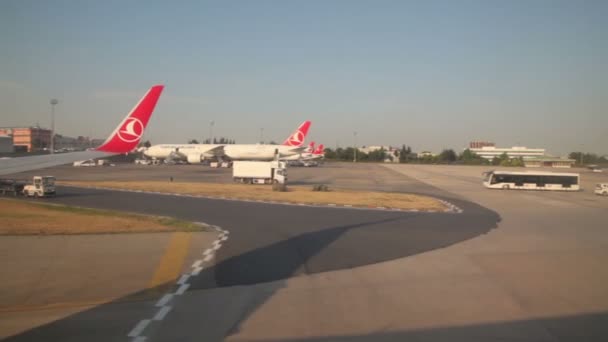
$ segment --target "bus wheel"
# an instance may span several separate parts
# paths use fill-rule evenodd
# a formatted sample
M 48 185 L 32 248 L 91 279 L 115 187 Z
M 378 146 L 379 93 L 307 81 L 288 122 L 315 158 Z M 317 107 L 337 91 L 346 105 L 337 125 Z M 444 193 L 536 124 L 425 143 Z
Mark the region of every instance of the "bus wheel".
M 39 196 L 38 193 L 34 193 L 34 196 L 32 196 L 36 199 L 38 199 Z
M 502 189 L 505 190 L 509 190 L 510 189 L 509 185 L 503 185 Z

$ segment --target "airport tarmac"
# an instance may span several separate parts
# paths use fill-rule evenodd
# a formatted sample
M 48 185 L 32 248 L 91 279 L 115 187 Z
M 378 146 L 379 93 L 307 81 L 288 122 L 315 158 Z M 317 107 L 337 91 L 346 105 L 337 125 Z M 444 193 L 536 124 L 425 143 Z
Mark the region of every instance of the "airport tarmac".
M 289 169 L 289 178 L 296 184 L 324 183 L 336 187 L 416 192 L 436 195 L 461 205 L 465 210 L 463 216 L 436 214 L 430 220 L 439 220 L 425 227 L 421 215 L 388 217 L 378 213 L 343 209 L 303 208 L 257 204 L 240 207 L 238 202 L 205 202 L 199 199 L 173 199 L 176 216 L 201 215 L 231 231 L 231 239 L 220 251 L 215 265 L 193 280 L 193 287 L 173 301 L 171 313 L 146 331 L 147 341 L 203 340 L 260 341 L 400 341 L 408 339 L 427 341 L 513 340 L 536 341 L 577 340 L 603 340 L 608 334 L 607 250 L 608 236 L 605 223 L 608 218 L 606 199 L 585 191 L 577 193 L 494 191 L 481 188 L 481 168 L 458 166 L 328 164 L 320 168 Z M 123 322 L 135 319 L 127 314 L 113 318 L 111 306 L 105 304 L 14 336 L 11 340 L 44 340 L 45 336 L 58 336 L 65 340 L 97 329 L 101 332 L 88 340 L 107 340 L 122 330 L 129 331 Z M 70 196 L 56 199 L 68 203 L 86 203 L 125 207 L 128 203 L 143 203 L 125 193 L 109 196 L 90 190 L 80 192 L 67 189 Z M 165 170 L 183 177 L 230 180 L 229 171 L 196 169 L 190 165 Z M 117 177 L 105 169 L 85 170 L 66 167 L 48 171 L 59 177 L 85 177 L 97 172 L 108 177 Z M 471 236 L 428 248 L 415 249 L 466 231 L 476 225 L 484 227 Z M 172 210 L 162 203 L 171 197 L 160 196 L 144 205 L 127 207 L 142 211 Z M 150 173 L 133 171 L 133 177 L 168 177 L 163 166 Z M 223 213 L 218 207 L 232 206 Z M 130 172 L 121 171 L 125 178 Z

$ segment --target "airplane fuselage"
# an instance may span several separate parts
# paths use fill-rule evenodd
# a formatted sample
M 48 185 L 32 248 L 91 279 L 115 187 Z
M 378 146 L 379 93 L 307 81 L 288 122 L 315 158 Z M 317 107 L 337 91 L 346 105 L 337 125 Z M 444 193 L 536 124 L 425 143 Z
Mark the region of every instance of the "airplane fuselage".
M 225 145 L 217 144 L 160 144 L 149 147 L 144 153 L 146 156 L 157 159 L 165 159 L 174 156 L 178 156 L 187 160 L 188 156 L 208 159 L 216 157 L 225 157 L 234 160 L 258 160 L 262 161 L 273 160 L 277 152 L 281 156 L 285 156 L 297 154 L 302 152 L 291 146 L 275 145 L 247 144 L 229 144 Z

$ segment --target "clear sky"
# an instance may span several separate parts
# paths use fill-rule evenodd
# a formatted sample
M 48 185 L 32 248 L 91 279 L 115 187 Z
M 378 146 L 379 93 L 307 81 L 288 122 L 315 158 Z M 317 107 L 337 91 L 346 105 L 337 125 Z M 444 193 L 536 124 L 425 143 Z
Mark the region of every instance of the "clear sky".
M 256 143 L 263 127 L 265 140 L 282 141 L 303 119 L 313 120 L 309 138 L 330 147 L 352 145 L 355 130 L 359 145 L 407 144 L 418 150 L 462 149 L 472 140 L 491 140 L 502 146 L 544 147 L 557 156 L 578 149 L 607 155 L 608 151 L 608 1 L 329 1 L 55 1 L 5 0 L 0 3 L 0 126 L 33 125 L 49 126 L 50 97 L 58 97 L 56 130 L 67 135 L 91 135 L 104 138 L 152 84 L 162 83 L 167 86 L 145 136 L 154 143 L 177 142 L 209 136 L 209 121 L 215 121 L 214 135 L 234 138 L 240 143 Z

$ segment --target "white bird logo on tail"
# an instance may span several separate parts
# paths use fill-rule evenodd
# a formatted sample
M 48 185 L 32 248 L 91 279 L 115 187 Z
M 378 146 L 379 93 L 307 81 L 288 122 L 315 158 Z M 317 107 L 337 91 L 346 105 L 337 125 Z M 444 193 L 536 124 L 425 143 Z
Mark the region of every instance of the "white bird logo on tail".
M 135 142 L 140 139 L 142 135 L 144 130 L 144 126 L 142 122 L 138 119 L 134 117 L 129 117 L 125 122 L 123 126 L 119 129 L 117 133 L 119 138 L 123 141 L 127 143 Z

